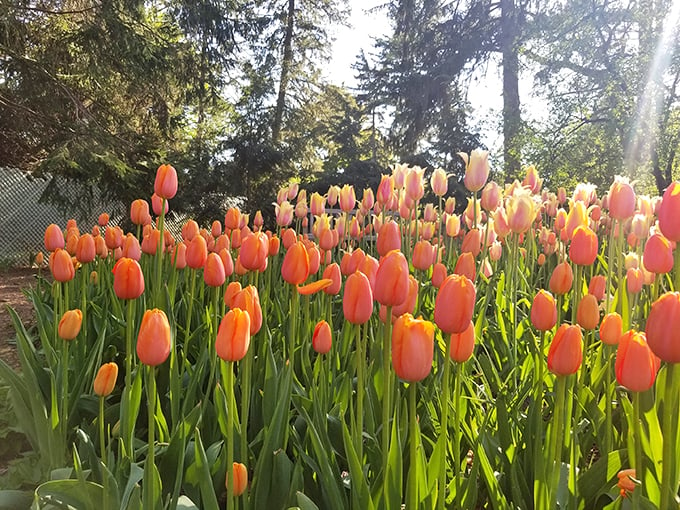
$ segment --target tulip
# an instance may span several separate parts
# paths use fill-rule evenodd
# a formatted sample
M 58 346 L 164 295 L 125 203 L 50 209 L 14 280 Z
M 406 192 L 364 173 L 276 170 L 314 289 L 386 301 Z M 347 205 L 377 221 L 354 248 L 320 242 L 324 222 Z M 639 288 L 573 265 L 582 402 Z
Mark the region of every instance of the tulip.
M 509 228 L 512 232 L 520 234 L 526 232 L 531 226 L 534 221 L 537 211 L 536 205 L 531 196 L 524 192 L 515 192 L 507 201 L 505 206 L 507 218 L 507 223 Z
M 123 240 L 123 231 L 119 226 L 114 227 L 108 226 L 105 231 L 105 240 L 107 248 L 111 250 L 115 250 L 117 248 L 122 246 Z
M 576 264 L 586 266 L 590 265 L 596 260 L 598 249 L 598 242 L 596 234 L 588 227 L 578 226 L 573 233 L 569 250 L 569 256 L 571 261 Z
M 615 369 L 617 381 L 629 390 L 635 392 L 641 392 L 646 391 L 653 386 L 660 363 L 658 358 L 651 351 L 647 342 L 645 334 L 631 330 L 622 335 L 619 342 L 616 356 Z
M 677 220 L 680 216 L 680 182 L 677 181 L 670 184 L 664 193 L 658 212 L 659 227 L 663 235 L 668 239 L 675 242 L 680 242 L 680 221 Z
M 78 335 L 80 331 L 82 323 L 82 312 L 78 309 L 65 311 L 58 325 L 58 334 L 61 339 L 68 341 L 75 339 Z
M 673 256 L 673 250 L 669 241 L 663 235 L 656 233 L 649 238 L 645 245 L 643 257 L 643 264 L 646 270 L 656 274 L 664 274 L 670 272 L 673 268 L 674 263 Z
M 598 301 L 602 301 L 604 299 L 606 291 L 606 277 L 603 275 L 596 275 L 591 278 L 588 289 L 588 293 L 594 295 Z
M 626 277 L 626 283 L 627 291 L 631 294 L 637 294 L 641 292 L 644 281 L 644 276 L 642 270 L 638 268 L 631 268 L 627 270 Z
M 464 332 L 472 318 L 476 296 L 476 291 L 474 285 L 467 277 L 454 274 L 447 277 L 442 284 L 438 291 L 435 302 L 434 319 L 438 327 L 445 333 L 460 333 Z
M 424 169 L 420 167 L 416 166 L 415 167 L 409 168 L 405 176 L 404 187 L 405 195 L 410 201 L 414 203 L 419 200 L 424 196 L 424 185 L 423 181 Z
M 375 277 L 375 290 L 374 297 L 377 302 L 386 306 L 395 306 L 401 304 L 407 298 L 409 285 L 408 278 L 409 274 L 408 263 L 403 253 L 397 250 L 392 250 L 383 257 L 380 262 Z
M 163 164 L 157 170 L 154 186 L 155 194 L 164 199 L 172 199 L 176 194 L 178 186 L 177 172 L 171 165 Z
M 434 347 L 434 324 L 421 318 L 415 319 L 408 313 L 402 315 L 395 321 L 392 333 L 392 362 L 395 373 L 401 379 L 408 382 L 416 382 L 422 380 L 429 375 L 432 367 Z
M 211 287 L 220 287 L 225 282 L 226 278 L 225 269 L 222 260 L 218 254 L 212 252 L 208 254 L 204 267 L 203 275 L 205 284 Z
M 433 286 L 438 289 L 441 285 L 447 276 L 447 268 L 443 263 L 439 262 L 434 264 L 432 273 L 431 280 Z
M 626 497 L 627 492 L 633 492 L 636 487 L 636 483 L 631 479 L 636 479 L 636 469 L 625 469 L 618 472 L 617 475 L 618 480 L 617 485 L 619 488 L 621 497 Z
M 193 240 L 194 237 L 199 234 L 199 227 L 198 223 L 194 220 L 190 219 L 182 226 L 181 233 L 183 240 L 188 243 Z
M 149 206 L 148 202 L 142 199 L 136 199 L 131 203 L 130 210 L 130 218 L 133 224 L 140 226 L 145 224 L 146 220 L 149 215 Z
M 429 269 L 435 261 L 436 251 L 430 242 L 426 240 L 419 240 L 415 245 L 413 250 L 412 259 L 413 266 L 417 269 L 425 271 Z
M 452 333 L 451 335 L 449 347 L 449 355 L 452 361 L 459 363 L 462 363 L 468 360 L 471 356 L 473 352 L 475 343 L 475 331 L 473 322 L 471 320 L 468 326 L 462 333 Z
M 257 270 L 262 267 L 269 253 L 269 240 L 265 234 L 261 232 L 253 233 L 242 239 L 241 246 L 239 252 L 239 257 L 244 267 L 249 270 Z
M 569 240 L 572 236 L 575 229 L 580 226 L 586 227 L 588 225 L 587 210 L 586 205 L 582 202 L 579 201 L 571 203 L 568 215 L 566 217 L 566 222 L 564 226 Z
M 557 265 L 553 271 L 550 279 L 549 286 L 551 292 L 558 295 L 564 295 L 571 289 L 573 282 L 573 272 L 570 265 L 566 261 Z
M 455 265 L 453 273 L 460 275 L 465 276 L 473 282 L 475 281 L 476 277 L 476 262 L 472 253 L 470 252 L 463 252 L 458 258 Z
M 537 170 L 534 165 L 530 165 L 526 170 L 526 175 L 522 182 L 522 185 L 530 190 L 533 194 L 537 194 L 540 190 L 542 183 L 542 179 L 539 178 Z
M 114 291 L 117 297 L 121 299 L 137 299 L 144 291 L 145 286 L 144 281 L 144 277 L 140 265 L 133 259 L 123 257 L 115 264 L 112 271 L 114 275 Z
M 646 337 L 650 348 L 661 360 L 670 363 L 676 363 L 680 362 L 680 342 L 677 341 L 677 332 L 680 327 L 680 292 L 667 292 L 653 303 L 647 318 L 646 327 Z
M 318 248 L 314 245 L 307 245 L 306 248 L 308 253 L 309 265 L 309 274 L 313 275 L 317 273 L 319 269 L 321 260 L 321 255 Z
M 163 198 L 154 193 L 151 198 L 152 210 L 156 216 L 161 216 L 161 210 L 163 202 Z M 169 210 L 169 205 L 167 200 L 165 200 L 165 206 L 163 210 L 163 214 L 167 214 Z
M 330 351 L 332 344 L 332 333 L 329 324 L 325 320 L 321 320 L 316 325 L 313 333 L 312 344 L 314 351 L 320 354 L 326 354 Z
M 248 474 L 246 466 L 243 463 L 233 462 L 233 468 L 232 472 L 234 489 L 233 487 L 233 496 L 237 497 L 243 494 L 247 488 L 248 480 Z M 225 482 L 225 487 L 229 490 L 228 483 L 228 476 Z
M 207 261 L 208 255 L 207 243 L 203 237 L 197 234 L 187 246 L 186 257 L 187 265 L 193 269 L 199 269 L 203 267 Z
M 548 354 L 548 370 L 559 376 L 565 376 L 573 374 L 577 372 L 581 364 L 582 358 L 582 335 L 580 327 L 576 325 L 563 324 L 558 329 L 551 343 Z
M 548 292 L 544 290 L 540 290 L 536 295 L 532 303 L 530 315 L 532 325 L 539 331 L 547 331 L 551 329 L 555 326 L 557 319 L 557 309 L 554 297 Z
M 461 253 L 469 252 L 476 258 L 479 254 L 481 250 L 481 233 L 479 229 L 474 228 L 467 232 L 463 240 L 461 248 Z
M 231 309 L 238 308 L 247 312 L 250 319 L 250 333 L 251 337 L 257 334 L 261 328 L 263 320 L 262 311 L 259 299 L 259 294 L 256 287 L 252 285 L 249 285 L 244 288 L 235 294 L 228 304 Z M 225 303 L 227 300 L 227 296 L 225 292 Z
M 384 256 L 389 252 L 393 250 L 401 250 L 401 236 L 398 224 L 391 219 L 383 224 L 378 233 L 376 243 L 376 248 L 379 255 Z
M 436 168 L 433 172 L 431 176 L 430 182 L 432 190 L 435 195 L 439 197 L 443 197 L 447 193 L 448 183 L 448 178 L 445 171 L 440 168 Z
M 293 285 L 298 285 L 304 282 L 308 277 L 310 268 L 309 257 L 305 246 L 300 242 L 295 242 L 288 250 L 285 255 L 281 269 L 281 275 L 285 281 Z
M 57 224 L 50 224 L 46 229 L 44 235 L 44 241 L 45 247 L 47 251 L 55 251 L 58 249 L 63 249 L 65 246 L 65 242 L 63 233 Z
M 247 311 L 237 308 L 232 308 L 223 318 L 219 327 L 215 343 L 217 354 L 223 361 L 239 361 L 245 356 L 248 350 L 250 342 L 250 317 Z
M 94 381 L 94 393 L 100 397 L 106 397 L 112 393 L 118 376 L 118 365 L 114 362 L 110 362 L 102 365 L 98 371 Z
M 597 298 L 591 294 L 585 294 L 582 298 L 577 307 L 577 323 L 586 330 L 593 330 L 597 328 L 599 323 L 599 311 Z
M 480 202 L 481 207 L 488 212 L 495 211 L 499 205 L 501 200 L 501 190 L 498 184 L 494 181 L 490 181 L 486 185 L 482 191 Z
M 457 153 L 465 161 L 465 170 L 464 185 L 469 191 L 476 192 L 482 189 L 487 181 L 490 170 L 488 160 L 488 151 L 476 149 L 471 152 L 470 157 L 465 153 Z
M 369 320 L 373 310 L 373 299 L 369 280 L 363 273 L 356 271 L 347 278 L 345 285 L 343 296 L 343 312 L 346 320 L 354 324 L 363 324 Z
M 54 280 L 61 282 L 67 282 L 73 279 L 75 275 L 75 268 L 71 257 L 65 249 L 58 248 L 50 255 L 50 267 Z
M 448 215 L 446 221 L 445 227 L 447 236 L 453 238 L 458 236 L 460 232 L 460 220 L 459 216 L 455 215 Z
M 613 312 L 604 316 L 600 325 L 600 339 L 603 344 L 611 345 L 615 345 L 619 343 L 619 340 L 622 334 L 622 318 L 617 312 Z
M 354 188 L 350 185 L 346 184 L 340 189 L 339 196 L 340 207 L 343 212 L 348 212 L 354 209 L 356 202 L 356 198 Z
M 624 177 L 616 176 L 614 181 L 611 186 L 609 192 L 609 214 L 611 218 L 621 221 L 633 216 L 635 212 L 636 200 L 636 196 L 632 186 Z
M 169 355 L 172 343 L 170 326 L 165 312 L 159 309 L 152 309 L 145 312 L 142 319 L 138 335 L 136 350 L 138 357 L 143 364 L 154 367 L 164 363 Z
M 82 264 L 88 263 L 94 261 L 96 254 L 96 247 L 94 239 L 91 234 L 87 233 L 81 236 L 78 240 L 77 246 L 75 252 L 77 260 Z

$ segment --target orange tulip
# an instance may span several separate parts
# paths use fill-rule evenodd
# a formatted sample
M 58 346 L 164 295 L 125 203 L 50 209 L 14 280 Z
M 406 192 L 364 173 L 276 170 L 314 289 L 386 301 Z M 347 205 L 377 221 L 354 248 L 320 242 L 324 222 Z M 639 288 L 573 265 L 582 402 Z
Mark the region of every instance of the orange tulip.
M 78 335 L 80 331 L 82 323 L 82 312 L 78 309 L 74 309 L 65 312 L 62 317 L 58 325 L 58 334 L 61 339 L 69 341 L 75 339 Z
M 474 350 L 475 340 L 475 331 L 473 322 L 471 320 L 468 326 L 462 333 L 452 333 L 451 335 L 449 347 L 449 355 L 452 360 L 459 363 L 462 363 L 468 360 L 471 356 Z
M 358 271 L 349 276 L 346 281 L 343 296 L 343 310 L 345 319 L 354 324 L 362 324 L 368 321 L 373 311 L 373 299 L 369 279 L 362 273 Z
M 617 345 L 622 334 L 622 318 L 617 312 L 613 312 L 604 316 L 600 325 L 600 339 L 604 344 L 611 345 Z
M 276 236 L 272 236 L 269 240 L 269 250 L 268 255 L 271 257 L 278 255 L 280 247 L 280 238 Z
M 598 301 L 602 301 L 604 299 L 606 291 L 606 277 L 603 275 L 596 275 L 591 278 L 588 289 L 588 293 L 594 295 Z
M 218 254 L 212 252 L 207 255 L 203 273 L 205 285 L 212 287 L 220 287 L 225 282 L 226 278 L 225 269 L 222 260 Z
M 193 240 L 193 239 L 199 232 L 199 227 L 198 223 L 194 220 L 190 219 L 183 225 L 181 231 L 182 239 L 187 243 Z
M 598 240 L 596 234 L 588 227 L 580 225 L 574 230 L 569 250 L 569 256 L 571 261 L 576 264 L 586 266 L 591 265 L 596 259 L 598 251 Z
M 355 208 L 356 201 L 356 197 L 354 188 L 350 185 L 346 184 L 340 189 L 339 195 L 339 199 L 340 207 L 343 212 L 348 212 Z
M 165 312 L 159 309 L 146 310 L 143 316 L 139 330 L 136 348 L 137 355 L 142 363 L 149 366 L 157 366 L 165 362 L 170 352 L 172 343 L 170 326 Z
M 619 384 L 634 392 L 641 392 L 646 391 L 654 385 L 660 362 L 650 349 L 644 333 L 631 330 L 621 336 L 617 350 L 615 366 L 616 377 Z
M 67 282 L 73 279 L 75 275 L 75 270 L 72 258 L 67 251 L 60 248 L 57 248 L 50 256 L 49 263 L 54 280 L 61 282 Z
M 84 233 L 78 240 L 77 246 L 75 251 L 76 257 L 81 264 L 92 262 L 96 256 L 96 247 L 94 239 L 92 235 L 88 233 Z
M 481 233 L 479 229 L 474 228 L 467 232 L 463 240 L 461 248 L 461 253 L 469 252 L 476 258 L 479 254 L 481 250 Z
M 649 346 L 654 353 L 662 360 L 669 363 L 676 363 L 680 362 L 680 342 L 677 341 L 677 333 L 680 329 L 680 292 L 667 292 L 653 303 L 647 318 L 646 327 L 646 335 Z
M 321 260 L 321 255 L 318 248 L 314 245 L 309 245 L 311 246 L 306 246 L 308 254 L 309 262 L 309 274 L 313 275 L 317 273 L 319 269 Z
M 247 311 L 237 308 L 233 308 L 224 315 L 219 327 L 215 343 L 217 354 L 223 361 L 239 361 L 245 356 L 248 350 L 250 342 L 250 317 Z
M 658 212 L 659 227 L 663 235 L 668 239 L 675 242 L 680 242 L 680 223 L 678 219 L 680 216 L 680 182 L 677 181 L 670 184 L 664 193 Z
M 142 252 L 140 244 L 136 237 L 133 234 L 129 233 L 123 238 L 123 243 L 121 247 L 121 256 L 134 259 L 138 261 L 141 259 L 141 254 Z
M 558 329 L 552 341 L 549 349 L 547 362 L 549 370 L 558 376 L 566 376 L 577 372 L 582 362 L 582 337 L 581 328 L 577 325 L 562 324 Z
M 549 283 L 550 290 L 553 294 L 560 295 L 564 295 L 571 289 L 573 282 L 573 272 L 571 266 L 566 261 L 557 265 L 553 271 Z
M 104 260 L 108 255 L 109 251 L 104 239 L 102 236 L 96 236 L 95 239 L 95 243 L 97 255 Z
M 102 365 L 98 371 L 94 381 L 94 393 L 101 397 L 106 397 L 112 393 L 118 376 L 118 365 L 114 362 L 110 362 Z
M 233 207 L 228 209 L 225 215 L 224 225 L 226 229 L 230 230 L 234 230 L 239 228 L 240 220 L 240 209 Z
M 116 227 L 108 226 L 105 231 L 105 236 L 104 236 L 107 248 L 111 250 L 115 250 L 117 248 L 122 246 L 123 238 L 123 232 L 121 228 L 116 226 Z
M 186 259 L 186 255 L 187 245 L 183 242 L 179 242 L 175 247 L 173 253 L 172 260 L 173 266 L 177 269 L 184 269 L 187 264 Z
M 656 233 L 649 238 L 645 245 L 643 257 L 643 263 L 646 270 L 656 274 L 664 274 L 670 272 L 673 268 L 674 263 L 673 256 L 673 250 L 670 241 L 660 234 Z
M 193 269 L 200 269 L 205 265 L 208 255 L 207 244 L 205 239 L 201 236 L 197 234 L 187 246 L 186 257 L 187 265 Z
M 332 284 L 324 288 L 323 292 L 329 295 L 337 295 L 340 290 L 342 282 L 342 277 L 340 267 L 337 263 L 330 263 L 324 270 L 322 277 L 324 279 L 328 279 L 332 280 Z
M 284 257 L 281 269 L 282 276 L 285 281 L 293 285 L 298 285 L 304 282 L 307 278 L 309 274 L 309 257 L 306 249 L 301 242 L 296 242 L 289 248 Z
M 400 316 L 394 323 L 392 334 L 392 362 L 395 373 L 401 379 L 408 382 L 414 382 L 422 380 L 429 375 L 432 367 L 434 347 L 434 324 L 421 318 L 415 319 L 407 313 Z
M 248 474 L 246 466 L 243 463 L 233 462 L 233 481 L 234 487 L 233 494 L 236 498 L 244 493 L 247 487 L 248 481 Z M 225 486 L 228 490 L 228 477 L 225 483 Z
M 628 181 L 617 176 L 611 186 L 609 192 L 609 214 L 611 218 L 621 221 L 631 217 L 635 213 L 636 201 L 636 196 L 632 186 Z
M 65 242 L 63 233 L 59 226 L 55 224 L 50 224 L 46 229 L 44 235 L 44 241 L 45 247 L 47 251 L 55 251 L 58 249 L 63 249 L 65 246 Z
M 233 296 L 230 305 L 229 303 L 230 308 L 238 308 L 247 312 L 250 319 L 250 335 L 253 336 L 257 334 L 261 328 L 263 320 L 262 312 L 259 298 L 259 294 L 256 287 L 252 285 L 248 285 Z
M 376 243 L 376 248 L 379 255 L 384 256 L 392 250 L 401 250 L 401 236 L 398 224 L 390 219 L 382 225 L 378 232 Z
M 149 214 L 149 205 L 147 201 L 142 199 L 137 199 L 132 202 L 130 209 L 130 217 L 133 224 L 138 225 L 144 225 Z
M 136 299 L 144 292 L 145 286 L 144 277 L 140 265 L 133 259 L 123 257 L 115 264 L 112 271 L 114 275 L 114 291 L 117 297 L 121 299 Z
M 409 286 L 409 272 L 408 263 L 404 255 L 398 250 L 392 250 L 381 258 L 375 278 L 375 300 L 379 303 L 386 306 L 395 306 L 400 304 L 405 301 L 408 294 Z
M 431 279 L 432 284 L 435 288 L 439 288 L 447 276 L 447 271 L 446 267 L 443 263 L 439 262 L 435 264 L 434 263 Z
M 327 354 L 330 350 L 332 346 L 332 333 L 329 324 L 325 320 L 321 320 L 316 325 L 313 333 L 312 344 L 314 351 L 320 354 Z
M 593 330 L 597 328 L 599 323 L 599 311 L 597 298 L 591 294 L 585 294 L 582 298 L 577 307 L 577 323 L 586 330 Z
M 454 333 L 461 333 L 466 330 L 472 318 L 476 296 L 476 291 L 474 285 L 467 277 L 455 274 L 447 277 L 442 284 L 438 291 L 435 302 L 434 317 L 435 322 L 442 331 L 449 334 Z
M 222 225 L 220 221 L 218 220 L 214 220 L 211 225 L 211 233 L 214 238 L 215 238 L 219 237 L 222 233 Z
M 285 250 L 287 251 L 291 246 L 297 242 L 298 238 L 296 233 L 294 229 L 288 228 L 283 231 L 282 236 L 282 242 Z
M 626 281 L 627 291 L 631 294 L 636 294 L 641 292 L 644 281 L 644 276 L 642 270 L 638 268 L 631 268 L 627 270 L 626 277 Z
M 467 277 L 470 281 L 474 282 L 476 278 L 476 262 L 474 256 L 471 252 L 462 252 L 458 258 L 453 273 L 456 274 Z
M 75 256 L 78 243 L 80 237 L 78 233 L 73 231 L 67 232 L 66 240 L 65 249 L 71 256 Z
M 425 271 L 429 269 L 435 261 L 436 251 L 430 242 L 426 240 L 421 240 L 415 243 L 412 255 L 412 260 L 413 266 L 417 269 Z
M 155 255 L 157 251 L 160 240 L 160 230 L 153 229 L 148 231 L 148 233 L 144 235 L 142 240 L 141 247 L 142 252 L 148 255 Z
M 239 281 L 233 281 L 228 284 L 224 296 L 224 302 L 228 308 L 233 308 L 233 301 L 235 297 L 242 289 L 241 285 Z
M 533 299 L 531 310 L 531 321 L 533 326 L 540 331 L 546 331 L 551 329 L 555 326 L 557 319 L 557 309 L 554 297 L 548 292 L 544 290 L 540 290 Z
M 249 270 L 257 270 L 263 266 L 269 253 L 269 240 L 265 234 L 261 232 L 253 233 L 242 239 L 241 246 L 239 252 L 239 257 L 242 265 Z
M 627 492 L 633 492 L 637 485 L 632 479 L 636 479 L 636 469 L 625 469 L 618 472 L 617 475 L 618 480 L 617 485 L 620 490 L 620 496 L 623 498 L 627 497 Z
M 154 186 L 155 194 L 162 198 L 171 199 L 176 195 L 178 184 L 177 172 L 170 164 L 163 164 L 157 170 Z

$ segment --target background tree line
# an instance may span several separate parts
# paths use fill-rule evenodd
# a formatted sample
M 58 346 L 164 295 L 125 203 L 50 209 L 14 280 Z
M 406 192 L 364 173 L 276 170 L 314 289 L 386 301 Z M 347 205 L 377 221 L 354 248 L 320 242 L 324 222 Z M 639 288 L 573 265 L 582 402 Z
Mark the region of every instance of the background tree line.
M 330 29 L 347 21 L 347 0 L 0 0 L 0 166 L 17 167 L 33 173 L 66 176 L 128 203 L 149 187 L 158 163 L 170 160 L 181 172 L 183 185 L 173 207 L 205 219 L 219 217 L 228 198 L 239 198 L 248 209 L 267 212 L 277 186 L 295 176 L 315 187 L 351 180 L 359 187 L 374 185 L 390 163 L 399 161 L 446 169 L 457 183 L 463 167 L 456 153 L 482 146 L 482 130 L 502 131 L 504 144 L 496 159 L 497 178 L 508 180 L 520 175 L 522 164 L 535 163 L 552 187 L 578 180 L 607 184 L 615 174 L 628 174 L 653 191 L 662 190 L 678 173 L 677 151 L 680 143 L 680 59 L 677 8 L 671 0 L 574 0 L 567 2 L 532 0 L 387 0 L 382 8 L 391 21 L 391 33 L 375 40 L 373 53 L 358 55 L 354 68 L 359 86 L 350 90 L 324 81 L 320 70 L 330 61 Z M 476 68 L 502 74 L 503 109 L 497 125 L 473 126 L 467 96 Z M 521 103 L 520 78 L 529 77 L 542 107 Z M 60 201 L 59 186 L 50 186 L 47 199 Z

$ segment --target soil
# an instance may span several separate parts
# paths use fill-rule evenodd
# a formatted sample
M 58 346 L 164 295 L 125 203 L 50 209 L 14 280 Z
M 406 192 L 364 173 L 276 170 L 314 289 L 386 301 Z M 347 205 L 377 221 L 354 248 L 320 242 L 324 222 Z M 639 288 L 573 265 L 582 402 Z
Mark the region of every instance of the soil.
M 27 329 L 36 322 L 32 305 L 24 294 L 24 290 L 36 285 L 37 268 L 11 268 L 7 270 L 0 271 L 0 358 L 17 370 L 19 365 L 16 349 L 14 327 L 7 307 L 12 307 L 20 317 Z

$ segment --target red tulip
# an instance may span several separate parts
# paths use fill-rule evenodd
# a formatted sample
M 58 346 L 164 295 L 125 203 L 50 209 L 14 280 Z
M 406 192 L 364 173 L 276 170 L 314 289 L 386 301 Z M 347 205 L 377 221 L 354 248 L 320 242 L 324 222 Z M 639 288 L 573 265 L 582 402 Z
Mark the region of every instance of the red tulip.
M 581 328 L 577 325 L 562 324 L 558 329 L 552 341 L 549 349 L 547 362 L 549 370 L 558 376 L 566 376 L 577 372 L 582 362 L 582 337 Z
M 115 264 L 112 271 L 114 275 L 114 293 L 121 299 L 137 299 L 144 291 L 145 287 L 143 274 L 140 266 L 135 260 L 123 257 Z

